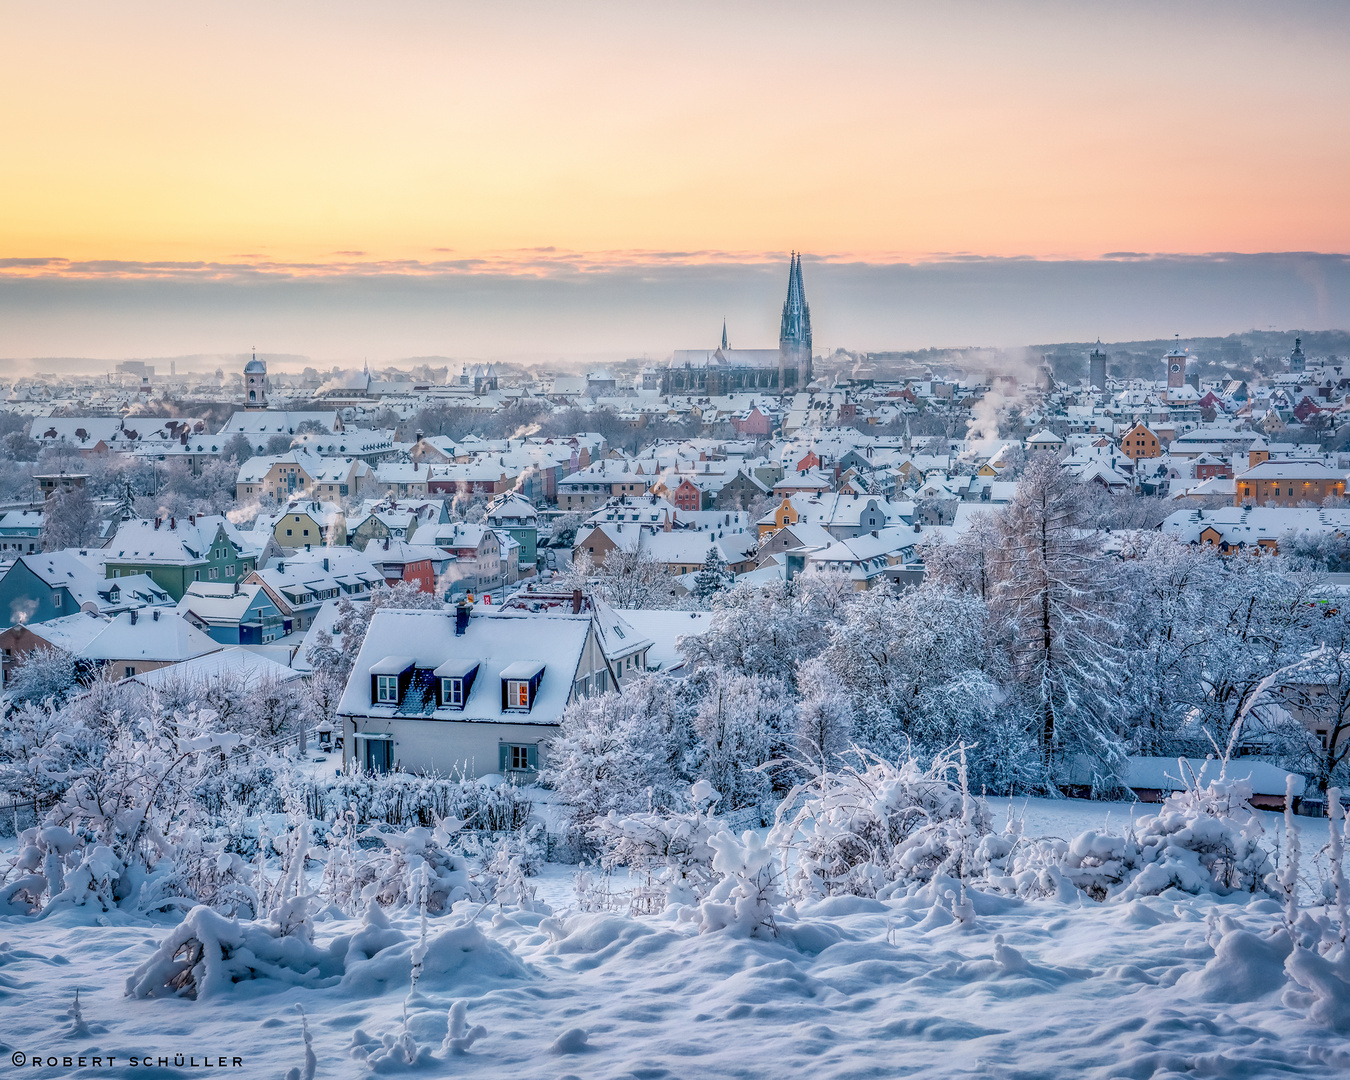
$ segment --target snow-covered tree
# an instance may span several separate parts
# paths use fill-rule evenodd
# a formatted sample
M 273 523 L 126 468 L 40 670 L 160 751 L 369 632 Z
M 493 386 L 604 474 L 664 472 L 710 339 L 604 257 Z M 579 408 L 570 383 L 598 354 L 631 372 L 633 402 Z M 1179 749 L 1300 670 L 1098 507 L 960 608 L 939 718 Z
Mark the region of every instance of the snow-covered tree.
M 701 600 L 707 600 L 714 594 L 726 588 L 729 576 L 726 562 L 718 545 L 714 543 L 710 546 L 702 566 L 695 576 L 694 595 Z
M 52 700 L 59 704 L 71 694 L 80 691 L 79 677 L 81 673 L 75 657 L 67 651 L 55 648 L 41 647 L 24 654 L 14 663 L 7 689 L 11 700 L 17 703 L 36 702 Z
M 796 751 L 800 757 L 822 769 L 826 769 L 851 747 L 854 729 L 854 703 L 823 661 L 817 658 L 803 662 L 797 678 L 801 696 L 797 711 L 795 730 Z
M 646 608 L 667 606 L 671 597 L 671 586 L 663 565 L 655 560 L 647 551 L 640 547 L 631 550 L 616 548 L 607 553 L 601 565 L 594 573 L 593 583 L 597 593 L 611 605 L 621 608 Z
M 688 709 L 670 680 L 656 675 L 641 675 L 628 683 L 623 690 L 580 699 L 566 708 L 558 735 L 550 745 L 543 780 L 557 790 L 575 824 L 583 827 L 613 810 L 622 814 L 667 806 L 676 787 L 676 772 L 680 756 L 688 745 Z
M 46 500 L 41 538 L 44 551 L 86 547 L 95 541 L 98 535 L 98 513 L 87 491 L 82 486 L 56 489 Z
M 1117 713 L 1116 692 L 1121 676 L 1119 644 L 1123 631 L 1116 597 L 1105 580 L 1105 564 L 1094 534 L 1086 528 L 1082 486 L 1064 471 L 1054 454 L 1036 454 L 1028 463 L 1013 499 L 1000 517 L 1007 559 L 996 585 L 993 600 L 994 617 L 1005 622 L 1011 634 L 1015 676 L 1028 707 L 1037 718 L 1042 756 L 1047 763 L 1061 753 L 1084 752 L 1099 760 L 1108 771 L 1116 767 L 1121 749 L 1114 728 Z
M 892 756 L 903 753 L 916 743 L 935 751 L 961 741 L 982 742 L 983 729 L 1001 698 L 997 680 L 1000 656 L 993 640 L 986 607 L 976 596 L 939 586 L 927 585 L 897 595 L 881 587 L 862 594 L 834 633 L 820 660 L 835 682 L 852 699 L 856 740 L 879 753 Z
M 768 795 L 772 788 L 772 777 L 760 767 L 791 754 L 795 723 L 795 701 L 785 682 L 759 675 L 740 675 L 726 669 L 713 669 L 706 675 L 707 683 L 693 724 L 700 741 L 694 752 L 697 762 L 694 771 L 722 794 L 725 808 L 753 805 Z
M 796 677 L 795 663 L 818 655 L 828 641 L 830 627 L 853 600 L 852 588 L 840 588 L 839 575 L 800 575 L 791 582 L 762 585 L 740 584 L 713 597 L 713 615 L 706 633 L 680 639 L 685 655 L 693 667 L 724 667 L 744 675 L 764 675 L 791 681 Z

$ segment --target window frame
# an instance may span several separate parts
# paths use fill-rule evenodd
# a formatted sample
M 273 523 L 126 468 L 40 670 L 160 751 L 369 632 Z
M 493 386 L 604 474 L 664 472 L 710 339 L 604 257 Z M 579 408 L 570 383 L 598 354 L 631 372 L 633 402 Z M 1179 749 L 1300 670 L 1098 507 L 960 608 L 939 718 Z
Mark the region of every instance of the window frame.
M 398 675 L 376 675 L 376 704 L 398 704 Z M 386 696 L 386 692 L 391 692 L 393 696 Z
M 442 703 L 444 707 L 462 709 L 464 705 L 464 679 L 460 677 L 447 677 L 441 677 Z

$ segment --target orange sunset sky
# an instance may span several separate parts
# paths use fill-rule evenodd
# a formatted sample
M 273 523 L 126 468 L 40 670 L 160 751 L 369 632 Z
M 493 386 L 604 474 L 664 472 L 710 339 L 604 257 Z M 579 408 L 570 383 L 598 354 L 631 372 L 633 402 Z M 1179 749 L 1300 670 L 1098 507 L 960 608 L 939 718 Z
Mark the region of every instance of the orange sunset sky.
M 807 251 L 815 263 L 884 264 L 942 261 L 958 254 L 1077 261 L 1117 253 L 1350 252 L 1350 6 L 1339 4 L 478 3 L 234 3 L 3 3 L 0 39 L 0 279 L 93 280 L 236 274 L 251 267 L 289 276 L 546 273 L 556 265 L 613 273 L 686 262 L 779 263 L 789 247 Z M 0 354 L 45 348 L 26 328 Z

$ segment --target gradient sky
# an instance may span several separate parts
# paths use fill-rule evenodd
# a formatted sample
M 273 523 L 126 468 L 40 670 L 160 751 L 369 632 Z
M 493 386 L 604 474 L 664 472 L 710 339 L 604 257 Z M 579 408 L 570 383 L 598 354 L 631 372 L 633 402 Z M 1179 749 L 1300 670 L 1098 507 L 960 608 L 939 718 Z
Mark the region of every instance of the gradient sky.
M 703 325 L 729 313 L 771 324 L 786 250 L 805 249 L 819 267 L 872 267 L 867 302 L 845 324 L 812 305 L 829 343 L 865 347 L 1001 342 L 1061 325 L 1068 294 L 1036 293 L 1043 320 L 992 320 L 963 302 L 960 287 L 934 301 L 952 317 L 915 326 L 887 316 L 899 264 L 963 265 L 969 256 L 1070 265 L 1120 252 L 1172 255 L 1350 251 L 1350 6 L 1342 4 L 762 3 L 232 3 L 0 3 L 0 309 L 0 356 L 237 350 L 265 331 L 279 348 L 318 355 L 609 350 L 636 352 L 702 343 Z M 1312 316 L 1344 323 L 1343 275 L 1302 271 L 1297 301 L 1276 310 L 1231 311 L 1217 271 L 1187 333 L 1235 318 L 1234 329 Z M 586 319 L 567 321 L 567 333 L 511 278 L 588 280 Z M 616 298 L 645 281 L 667 281 L 680 319 L 645 336 Z M 236 320 L 204 317 L 194 339 L 190 284 L 216 283 L 212 312 L 245 295 Z M 342 307 L 343 289 L 369 331 L 334 341 L 316 311 Z M 711 264 L 746 271 L 714 294 L 674 268 Z M 106 339 L 97 339 L 99 322 L 130 282 L 148 285 Z M 416 280 L 447 290 L 456 317 L 439 323 Z M 766 265 L 773 267 L 773 288 L 726 313 Z M 323 303 L 299 303 L 296 283 L 328 282 Z M 1149 287 L 1123 304 L 1146 322 Z M 1170 333 L 1130 317 L 1131 336 Z M 1022 289 L 1040 279 L 1001 261 Z

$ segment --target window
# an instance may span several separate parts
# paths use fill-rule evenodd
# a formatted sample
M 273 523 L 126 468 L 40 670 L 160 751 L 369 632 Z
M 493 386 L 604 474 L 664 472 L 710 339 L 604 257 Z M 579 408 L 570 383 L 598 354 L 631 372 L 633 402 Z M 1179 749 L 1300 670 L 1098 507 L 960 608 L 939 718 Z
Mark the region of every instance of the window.
M 134 665 L 126 665 L 124 669 L 124 677 L 130 678 L 136 674 L 136 669 Z
M 219 570 L 215 567 L 210 567 L 208 573 L 209 580 L 217 580 L 219 575 Z
M 53 605 L 59 609 L 62 605 L 62 595 L 59 591 L 53 594 Z
M 442 683 L 442 700 L 444 705 L 462 707 L 464 702 L 463 679 L 457 678 L 443 678 Z
M 398 677 L 391 675 L 379 675 L 377 679 L 377 703 L 396 703 L 398 692 Z
M 510 768 L 513 770 L 527 770 L 529 767 L 529 747 L 525 746 L 510 746 Z
M 528 681 L 518 680 L 511 680 L 508 684 L 508 702 L 510 708 L 530 709 L 529 686 Z
M 236 569 L 235 565 L 231 564 L 225 568 L 225 575 L 232 578 L 236 576 Z
M 287 537 L 292 535 L 292 530 L 287 528 L 286 533 Z

